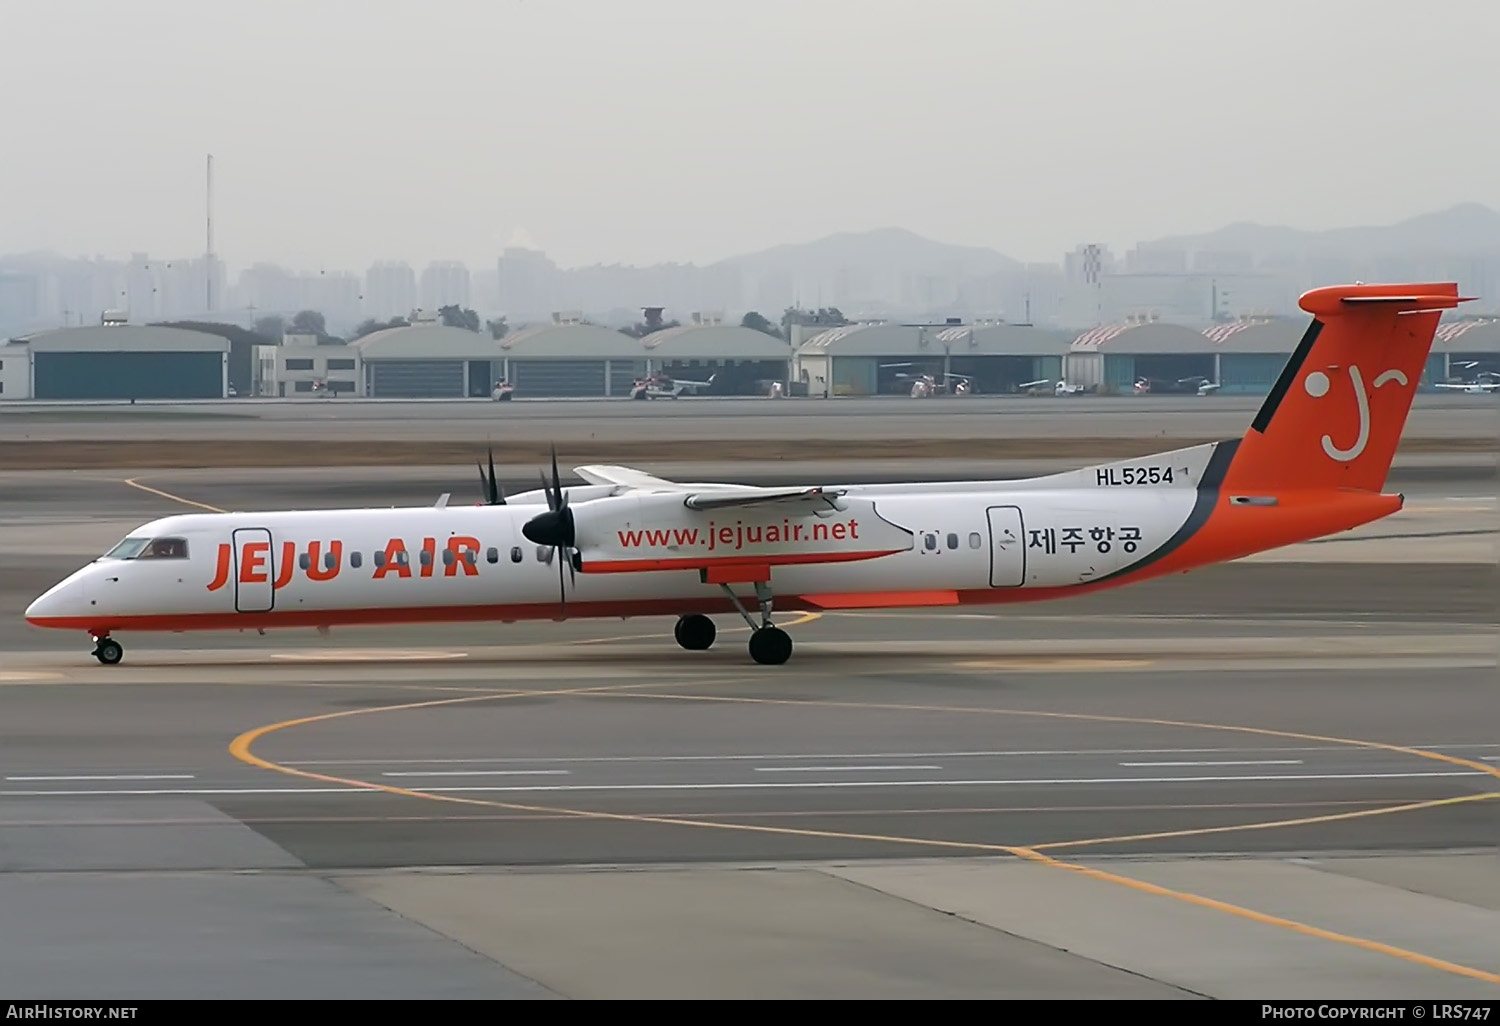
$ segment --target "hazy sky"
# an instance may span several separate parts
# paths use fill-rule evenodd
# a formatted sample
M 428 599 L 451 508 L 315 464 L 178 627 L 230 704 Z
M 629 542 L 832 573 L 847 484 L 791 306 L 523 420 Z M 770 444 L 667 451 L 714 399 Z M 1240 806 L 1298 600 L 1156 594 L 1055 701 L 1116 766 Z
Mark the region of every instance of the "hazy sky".
M 1429 0 L 1417 7 L 1380 0 L 351 0 L 0 0 L 0 253 L 48 247 L 65 254 L 189 256 L 204 250 L 204 156 L 215 154 L 215 248 L 235 268 L 257 259 L 362 271 L 375 258 L 460 259 L 487 268 L 505 243 L 525 235 L 563 265 L 700 261 L 842 231 L 897 225 L 943 241 L 990 246 L 1023 260 L 1053 261 L 1078 242 L 1103 241 L 1122 249 L 1139 239 L 1251 220 L 1313 228 L 1388 222 L 1470 200 L 1500 208 L 1500 136 L 1494 131 L 1497 0 Z

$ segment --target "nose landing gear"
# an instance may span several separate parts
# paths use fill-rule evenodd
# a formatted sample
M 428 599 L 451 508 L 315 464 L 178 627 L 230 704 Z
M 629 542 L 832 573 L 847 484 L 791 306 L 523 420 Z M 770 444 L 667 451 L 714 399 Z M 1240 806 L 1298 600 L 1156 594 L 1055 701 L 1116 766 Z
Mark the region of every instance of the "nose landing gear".
M 116 665 L 123 659 L 123 647 L 115 640 L 105 634 L 92 636 L 96 646 L 92 653 L 102 665 Z

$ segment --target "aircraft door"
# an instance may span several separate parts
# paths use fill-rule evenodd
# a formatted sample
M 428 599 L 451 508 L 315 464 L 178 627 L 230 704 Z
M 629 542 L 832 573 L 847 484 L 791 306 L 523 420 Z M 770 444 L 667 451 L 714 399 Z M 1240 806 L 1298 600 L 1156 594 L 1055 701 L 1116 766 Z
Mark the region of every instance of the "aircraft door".
M 990 537 L 990 582 L 992 587 L 1019 587 L 1025 584 L 1025 535 L 1021 510 L 1018 506 L 989 507 L 987 513 Z
M 237 612 L 249 613 L 269 612 L 273 607 L 276 575 L 275 554 L 270 531 L 264 528 L 236 529 L 233 534 L 235 597 Z

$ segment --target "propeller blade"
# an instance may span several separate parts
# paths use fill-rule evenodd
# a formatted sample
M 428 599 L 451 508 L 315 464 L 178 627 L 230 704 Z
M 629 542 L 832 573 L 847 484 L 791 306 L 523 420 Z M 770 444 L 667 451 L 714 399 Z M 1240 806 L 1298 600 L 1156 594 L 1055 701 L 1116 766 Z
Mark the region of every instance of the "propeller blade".
M 566 604 L 566 590 L 563 575 L 563 560 L 561 557 L 558 562 L 560 605 L 565 608 Z
M 488 451 L 489 465 L 489 483 L 490 489 L 489 500 L 491 504 L 504 505 L 505 499 L 499 486 L 493 459 L 493 450 L 491 446 Z

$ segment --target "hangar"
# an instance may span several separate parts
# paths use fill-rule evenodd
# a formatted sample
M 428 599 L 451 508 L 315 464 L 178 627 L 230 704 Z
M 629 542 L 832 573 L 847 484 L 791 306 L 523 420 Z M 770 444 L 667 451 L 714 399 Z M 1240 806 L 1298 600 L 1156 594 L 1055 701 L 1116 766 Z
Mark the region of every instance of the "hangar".
M 1244 320 L 1213 326 L 1202 332 L 1217 350 L 1217 364 L 1211 380 L 1219 382 L 1222 393 L 1265 394 L 1270 391 L 1307 330 L 1309 322 L 1305 319 L 1264 318 Z
M 1438 373 L 1442 375 L 1434 380 L 1452 383 L 1473 383 L 1481 374 L 1500 375 L 1500 317 L 1449 322 L 1439 326 L 1434 347 L 1435 359 L 1442 361 L 1438 366 Z
M 499 376 L 503 353 L 498 343 L 487 334 L 430 322 L 375 331 L 348 344 L 362 373 L 363 395 L 373 398 L 442 398 L 489 397 Z
M 765 395 L 772 382 L 788 382 L 792 353 L 791 345 L 781 337 L 741 326 L 690 325 L 661 330 L 646 336 L 642 341 L 650 372 L 661 373 L 676 379 L 706 381 L 712 375 L 714 384 L 702 394 L 723 395 Z
M 529 325 L 507 334 L 496 346 L 505 362 L 500 374 L 514 387 L 517 398 L 556 398 L 628 396 L 635 381 L 645 375 L 646 359 L 639 339 L 610 329 L 567 319 L 556 319 L 551 323 Z
M 1027 325 L 1003 323 L 916 325 L 870 323 L 835 327 L 815 335 L 800 346 L 796 354 L 797 376 L 813 395 L 906 395 L 911 389 L 910 375 L 928 374 L 939 380 L 950 374 L 971 377 L 976 394 L 1014 393 L 1024 384 L 1060 378 L 1071 335 Z
M 1196 393 L 1197 378 L 1217 382 L 1217 353 L 1215 345 L 1204 333 L 1185 326 L 1158 321 L 1137 319 L 1095 328 L 1076 337 L 1069 347 L 1067 376 L 1071 384 L 1096 387 L 1104 394 L 1132 394 L 1141 378 L 1151 382 L 1151 392 L 1178 391 Z
M 108 320 L 102 325 L 50 330 L 11 340 L 0 352 L 0 399 L 117 400 L 143 400 L 222 399 L 227 395 L 229 341 L 218 335 L 178 328 L 135 325 Z
M 1071 337 L 1070 333 L 1042 329 L 1029 325 L 998 323 L 949 328 L 939 332 L 938 339 L 949 352 L 949 372 L 971 377 L 976 394 L 1014 393 L 1054 384 L 1063 378 L 1065 357 Z

